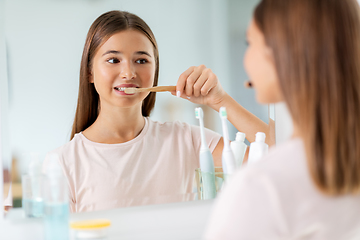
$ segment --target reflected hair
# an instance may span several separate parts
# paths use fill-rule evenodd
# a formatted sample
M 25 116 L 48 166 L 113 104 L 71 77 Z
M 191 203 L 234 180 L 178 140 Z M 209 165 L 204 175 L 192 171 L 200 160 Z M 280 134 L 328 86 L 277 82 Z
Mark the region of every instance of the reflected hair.
M 307 159 L 308 168 L 313 181 L 320 191 L 328 195 L 358 194 L 360 189 L 360 45 L 360 27 L 359 4 L 354 0 L 262 0 L 256 8 L 254 14 L 254 23 L 264 35 L 266 43 L 273 51 L 274 63 L 278 74 L 279 82 L 286 104 L 303 140 Z
M 153 33 L 148 25 L 141 18 L 134 14 L 124 11 L 110 11 L 103 14 L 96 19 L 91 26 L 88 32 L 85 43 L 82 56 L 80 70 L 78 99 L 76 111 L 70 139 L 71 140 L 75 134 L 84 130 L 93 124 L 97 118 L 100 110 L 99 97 L 93 83 L 90 82 L 90 74 L 94 57 L 98 49 L 114 34 L 126 30 L 135 30 L 140 32 L 148 38 L 152 44 L 154 49 L 155 65 L 155 72 L 153 86 L 157 86 L 158 82 L 159 68 L 159 54 L 156 40 Z M 155 104 L 156 92 L 152 92 L 143 100 L 142 107 L 142 115 L 145 117 L 149 116 Z

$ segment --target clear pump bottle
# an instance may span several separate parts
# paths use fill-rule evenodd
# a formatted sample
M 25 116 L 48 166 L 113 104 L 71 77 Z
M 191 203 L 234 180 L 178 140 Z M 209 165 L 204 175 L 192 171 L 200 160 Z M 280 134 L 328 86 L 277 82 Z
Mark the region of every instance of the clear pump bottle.
M 23 196 L 22 203 L 23 209 L 26 217 L 35 218 L 43 216 L 43 200 L 41 188 L 42 186 L 42 180 L 43 176 L 41 172 L 41 166 L 42 168 L 41 162 L 39 156 L 35 153 L 31 153 L 31 161 L 28 168 L 28 173 L 22 176 L 22 192 Z
M 45 240 L 69 240 L 69 213 L 68 192 L 68 188 L 66 180 L 62 172 L 61 167 L 59 163 L 59 159 L 58 155 L 54 154 L 49 156 L 48 160 L 45 165 L 46 177 L 44 183 L 44 213 L 45 235 Z

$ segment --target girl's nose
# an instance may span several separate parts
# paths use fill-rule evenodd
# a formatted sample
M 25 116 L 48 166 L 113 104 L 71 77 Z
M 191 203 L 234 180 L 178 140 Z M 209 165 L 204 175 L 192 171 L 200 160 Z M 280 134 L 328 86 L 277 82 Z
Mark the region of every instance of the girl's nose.
M 131 63 L 125 63 L 123 64 L 122 64 L 121 68 L 120 75 L 122 79 L 127 80 L 135 79 L 136 77 L 135 69 L 134 68 Z

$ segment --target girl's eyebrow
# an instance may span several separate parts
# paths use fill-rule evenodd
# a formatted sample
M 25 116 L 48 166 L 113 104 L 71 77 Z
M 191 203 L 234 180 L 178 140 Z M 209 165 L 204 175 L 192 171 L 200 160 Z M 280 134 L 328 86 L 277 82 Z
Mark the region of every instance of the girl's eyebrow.
M 139 51 L 135 53 L 138 55 L 146 55 L 150 57 L 152 57 L 148 52 L 144 51 Z
M 115 50 L 110 50 L 106 52 L 101 56 L 103 56 L 109 54 L 122 54 L 122 52 Z M 138 51 L 134 54 L 139 55 L 146 55 L 150 57 L 152 57 L 148 52 L 144 51 Z
M 121 54 L 121 52 L 119 51 L 114 50 L 110 50 L 106 52 L 101 56 L 103 56 L 109 54 Z

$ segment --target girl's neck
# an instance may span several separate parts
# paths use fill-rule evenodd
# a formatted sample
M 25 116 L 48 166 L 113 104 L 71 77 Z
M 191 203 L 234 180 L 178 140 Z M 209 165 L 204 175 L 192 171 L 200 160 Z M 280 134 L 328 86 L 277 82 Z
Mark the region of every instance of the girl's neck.
M 295 123 L 293 120 L 293 131 L 292 138 L 301 138 L 301 134 L 299 128 Z
M 112 144 L 117 143 L 123 143 L 131 140 L 138 136 L 144 127 L 145 123 L 145 120 L 141 112 L 141 105 L 127 108 L 122 108 L 110 107 L 102 106 L 99 115 L 94 123 L 90 127 L 83 131 L 84 136 L 90 140 L 96 142 Z

